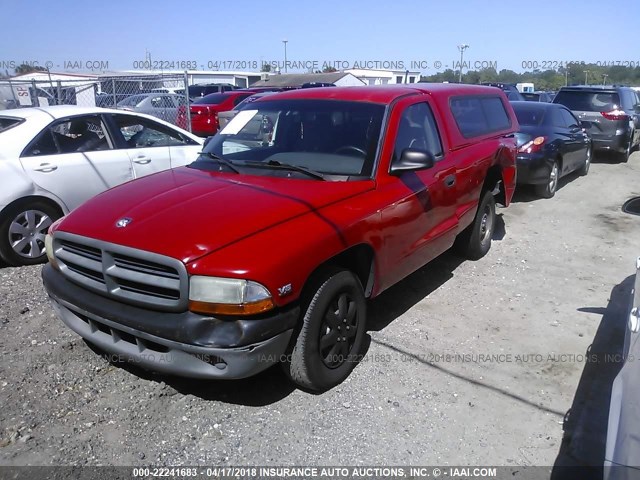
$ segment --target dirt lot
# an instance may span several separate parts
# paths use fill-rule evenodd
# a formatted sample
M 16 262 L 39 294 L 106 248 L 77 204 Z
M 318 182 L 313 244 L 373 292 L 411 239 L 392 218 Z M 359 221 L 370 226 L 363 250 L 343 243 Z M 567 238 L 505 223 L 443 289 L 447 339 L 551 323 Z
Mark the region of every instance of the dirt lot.
M 635 153 L 626 165 L 607 160 L 593 164 L 588 177 L 570 176 L 552 200 L 536 200 L 527 189 L 519 191 L 511 208 L 499 210 L 501 221 L 490 254 L 479 262 L 462 261 L 448 253 L 370 303 L 370 339 L 367 356 L 344 384 L 322 395 L 313 395 L 291 388 L 277 367 L 249 380 L 230 382 L 202 382 L 156 376 L 132 367 L 110 364 L 55 318 L 40 281 L 40 267 L 0 268 L 0 464 L 231 465 L 554 465 L 560 452 L 562 459 L 581 456 L 597 463 L 603 435 L 592 420 L 606 421 L 606 399 L 594 396 L 594 378 L 584 357 L 590 344 L 598 343 L 602 349 L 617 350 L 625 294 L 639 249 L 640 219 L 620 212 L 624 200 L 639 193 L 640 153 Z M 563 416 L 574 405 L 568 424 L 581 442 L 562 446 Z M 604 402 L 605 413 L 591 402 Z

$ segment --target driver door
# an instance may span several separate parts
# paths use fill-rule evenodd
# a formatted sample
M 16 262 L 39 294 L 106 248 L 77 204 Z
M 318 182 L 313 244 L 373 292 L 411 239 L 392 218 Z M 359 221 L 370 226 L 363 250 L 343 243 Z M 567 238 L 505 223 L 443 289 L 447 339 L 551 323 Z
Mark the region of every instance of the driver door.
M 456 236 L 458 223 L 456 212 L 456 168 L 450 156 L 445 153 L 436 121 L 429 103 L 423 100 L 414 102 L 406 106 L 400 114 L 391 165 L 399 159 L 403 151 L 408 148 L 428 151 L 435 159 L 434 165 L 428 169 L 404 172 L 396 176 L 390 175 L 382 190 L 393 199 L 382 211 L 382 221 L 385 226 L 382 230 L 385 234 L 384 241 L 384 254 L 380 255 L 391 284 L 402 279 L 451 247 Z

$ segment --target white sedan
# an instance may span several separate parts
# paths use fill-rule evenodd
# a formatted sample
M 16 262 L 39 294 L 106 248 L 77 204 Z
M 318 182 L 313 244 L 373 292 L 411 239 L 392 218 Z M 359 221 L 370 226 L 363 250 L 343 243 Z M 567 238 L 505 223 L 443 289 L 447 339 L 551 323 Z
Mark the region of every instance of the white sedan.
M 66 214 L 96 194 L 133 179 L 171 168 L 188 164 L 195 160 L 202 148 L 203 139 L 161 120 L 147 115 L 100 108 L 90 108 L 74 106 L 51 106 L 53 107 L 6 110 L 0 113 L 0 257 L 7 263 L 14 266 L 35 264 L 46 260 L 44 240 L 48 227 L 58 218 Z

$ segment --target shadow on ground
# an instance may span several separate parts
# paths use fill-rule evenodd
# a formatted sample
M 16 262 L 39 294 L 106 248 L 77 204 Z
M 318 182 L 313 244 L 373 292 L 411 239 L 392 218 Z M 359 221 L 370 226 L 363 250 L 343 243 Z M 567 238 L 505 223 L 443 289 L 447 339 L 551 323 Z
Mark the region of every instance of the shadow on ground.
M 594 339 L 586 354 L 587 360 L 570 409 L 565 416 L 563 427 L 564 435 L 551 478 L 555 480 L 573 480 L 579 472 L 581 480 L 597 479 L 602 480 L 610 399 L 613 381 L 624 364 L 620 361 L 623 352 L 625 332 L 630 296 L 634 279 L 633 274 L 613 289 L 607 307 L 582 307 L 579 311 L 603 315 Z
M 151 372 L 130 363 L 113 361 L 113 355 L 109 355 L 94 345 L 85 341 L 86 345 L 93 351 L 98 354 L 115 367 L 120 368 L 137 377 L 160 384 L 163 383 L 181 394 L 188 395 L 193 395 L 204 400 L 215 401 L 250 406 L 263 406 L 278 402 L 295 390 L 295 386 L 288 379 L 277 365 L 266 370 L 250 378 L 237 380 L 209 380 L 185 378 Z
M 535 191 L 535 185 L 528 185 L 518 184 L 515 191 L 512 202 L 517 203 L 526 203 L 538 200 L 542 201 L 546 200 L 538 195 Z M 559 179 L 557 188 L 557 192 L 573 181 L 581 176 L 576 172 L 572 172 Z

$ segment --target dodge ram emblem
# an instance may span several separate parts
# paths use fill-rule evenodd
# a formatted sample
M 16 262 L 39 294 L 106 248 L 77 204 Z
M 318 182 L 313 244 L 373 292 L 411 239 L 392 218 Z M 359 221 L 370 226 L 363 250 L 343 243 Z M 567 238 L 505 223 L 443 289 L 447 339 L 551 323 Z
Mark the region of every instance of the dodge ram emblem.
M 123 228 L 129 225 L 132 221 L 132 219 L 128 217 L 126 217 L 119 219 L 116 223 L 116 227 L 121 228 Z

